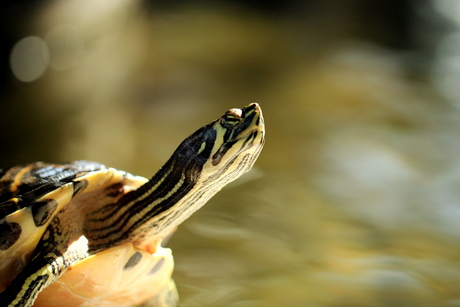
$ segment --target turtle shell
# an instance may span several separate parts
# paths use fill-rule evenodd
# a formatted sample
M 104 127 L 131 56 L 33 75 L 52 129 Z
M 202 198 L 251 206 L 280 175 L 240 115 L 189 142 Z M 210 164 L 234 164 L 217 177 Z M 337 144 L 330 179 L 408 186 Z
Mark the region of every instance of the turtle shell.
M 47 227 L 54 218 L 58 218 L 64 207 L 83 208 L 88 202 L 109 203 L 114 202 L 122 196 L 144 184 L 148 179 L 96 163 L 87 161 L 76 161 L 68 164 L 56 165 L 39 162 L 25 166 L 14 167 L 1 173 L 0 186 L 0 292 L 2 292 L 31 259 L 41 238 L 47 235 Z M 174 265 L 170 249 L 161 247 L 159 242 L 153 242 L 148 251 L 137 248 L 128 243 L 102 251 L 70 266 L 60 278 L 39 294 L 34 306 L 129 306 L 140 303 L 155 295 L 158 300 L 175 301 L 175 289 L 171 277 Z M 83 238 L 72 244 L 86 244 Z

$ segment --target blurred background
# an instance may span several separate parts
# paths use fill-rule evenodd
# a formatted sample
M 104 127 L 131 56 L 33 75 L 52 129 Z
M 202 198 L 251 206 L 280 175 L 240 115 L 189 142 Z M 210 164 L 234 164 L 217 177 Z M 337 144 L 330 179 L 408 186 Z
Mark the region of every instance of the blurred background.
M 267 127 L 266 145 L 253 171 L 222 191 L 180 227 L 170 243 L 177 263 L 174 275 L 184 307 L 207 306 L 261 307 L 268 306 L 460 306 L 460 147 L 459 143 L 460 61 L 460 2 L 455 0 L 368 0 L 208 1 L 91 0 L 43 1 L 6 1 L 1 10 L 0 163 L 4 167 L 36 161 L 60 162 L 81 159 L 93 160 L 150 178 L 187 135 L 233 107 L 242 107 L 255 100 L 262 105 Z

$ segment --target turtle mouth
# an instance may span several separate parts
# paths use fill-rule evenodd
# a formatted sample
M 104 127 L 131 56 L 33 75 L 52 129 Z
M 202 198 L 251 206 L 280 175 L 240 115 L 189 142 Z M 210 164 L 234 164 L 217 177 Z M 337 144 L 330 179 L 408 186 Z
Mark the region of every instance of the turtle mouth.
M 234 143 L 246 139 L 251 138 L 252 135 L 256 135 L 260 132 L 264 136 L 264 122 L 260 106 L 256 103 L 251 103 L 251 104 L 241 109 L 235 109 L 229 110 L 234 114 L 238 114 L 241 119 L 240 125 L 235 129 L 234 137 L 226 141 L 230 143 Z M 236 110 L 240 112 L 236 113 Z

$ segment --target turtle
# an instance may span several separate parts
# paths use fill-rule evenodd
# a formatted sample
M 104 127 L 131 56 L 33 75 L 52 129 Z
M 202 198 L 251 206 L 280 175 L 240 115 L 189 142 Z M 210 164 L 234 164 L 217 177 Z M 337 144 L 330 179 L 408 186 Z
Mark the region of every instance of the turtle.
M 255 102 L 245 107 L 229 109 L 224 115 L 199 129 L 184 140 L 154 176 L 149 179 L 97 163 L 83 160 L 60 164 L 38 162 L 23 166 L 17 166 L 0 171 L 0 307 L 24 306 L 175 306 L 179 300 L 172 276 L 174 264 L 171 250 L 163 244 L 180 224 L 227 184 L 251 169 L 264 144 L 265 126 L 260 106 Z

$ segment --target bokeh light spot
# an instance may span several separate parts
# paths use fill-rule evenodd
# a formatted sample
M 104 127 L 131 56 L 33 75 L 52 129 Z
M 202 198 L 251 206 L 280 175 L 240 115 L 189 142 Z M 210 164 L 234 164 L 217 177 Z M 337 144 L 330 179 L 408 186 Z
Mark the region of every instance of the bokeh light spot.
M 41 77 L 46 70 L 49 62 L 49 52 L 46 43 L 38 37 L 34 36 L 30 36 L 22 39 L 15 44 L 12 49 L 10 59 L 10 64 L 12 72 L 17 79 L 24 82 L 31 82 Z

